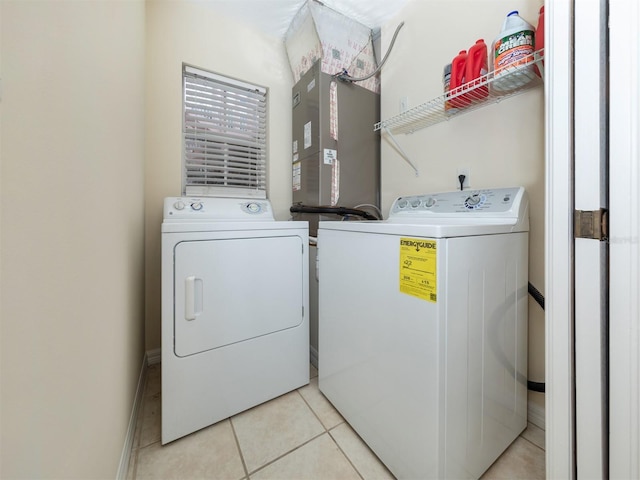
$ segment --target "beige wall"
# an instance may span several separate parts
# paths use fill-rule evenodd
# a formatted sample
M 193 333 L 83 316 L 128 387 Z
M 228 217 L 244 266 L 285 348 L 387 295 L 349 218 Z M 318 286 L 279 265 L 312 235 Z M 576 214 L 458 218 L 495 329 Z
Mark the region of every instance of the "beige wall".
M 1 135 L 1 326 L 1 478 L 114 478 L 118 468 L 144 353 L 143 306 L 143 172 L 144 4 L 139 1 L 1 1 L 2 130 Z
M 288 220 L 291 201 L 291 166 L 290 162 L 291 126 L 291 89 L 293 81 L 282 39 L 261 35 L 256 29 L 220 15 L 215 8 L 215 2 L 178 2 L 170 0 L 148 0 L 147 5 L 146 25 L 147 47 L 146 53 L 147 93 L 145 208 L 146 258 L 146 349 L 151 350 L 160 348 L 160 252 L 163 197 L 181 195 L 182 62 L 227 76 L 268 87 L 269 93 L 268 143 L 269 147 L 268 194 L 278 220 Z
M 527 190 L 530 200 L 530 246 L 529 279 L 540 291 L 544 292 L 544 94 L 542 86 L 534 90 L 408 135 L 397 135 L 396 140 L 421 172 L 417 178 L 412 169 L 383 136 L 382 145 L 382 190 L 383 210 L 386 214 L 396 196 L 456 189 L 457 184 L 457 167 L 469 167 L 472 188 L 480 188 L 523 185 Z M 399 114 L 400 98 L 407 96 L 411 107 L 426 102 L 442 94 L 442 69 L 461 49 L 467 49 L 481 37 L 490 46 L 500 30 L 504 17 L 512 10 L 518 10 L 523 17 L 535 26 L 542 0 L 485 0 L 481 1 L 409 0 L 407 6 L 383 28 L 382 45 L 385 54 L 398 22 L 405 22 L 382 73 L 382 119 Z M 529 303 L 529 379 L 544 382 L 544 313 L 531 297 Z M 530 393 L 530 400 L 541 407 L 545 404 L 543 394 Z

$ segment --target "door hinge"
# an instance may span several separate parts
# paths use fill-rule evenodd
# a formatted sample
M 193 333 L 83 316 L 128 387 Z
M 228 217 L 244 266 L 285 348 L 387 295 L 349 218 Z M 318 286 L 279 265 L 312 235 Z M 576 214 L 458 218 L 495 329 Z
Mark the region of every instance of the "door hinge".
M 601 209 L 592 211 L 576 210 L 574 213 L 574 238 L 582 238 L 593 239 L 601 241 L 607 240 L 608 234 L 608 211 L 602 207 Z

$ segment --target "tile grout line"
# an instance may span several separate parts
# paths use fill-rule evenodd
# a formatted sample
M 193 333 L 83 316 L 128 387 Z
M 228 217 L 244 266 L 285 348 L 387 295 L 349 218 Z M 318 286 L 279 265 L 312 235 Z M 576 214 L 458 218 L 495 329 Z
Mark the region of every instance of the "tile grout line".
M 249 474 L 248 470 L 240 444 L 236 432 L 234 425 L 232 420 L 235 415 L 227 419 L 231 427 L 234 438 L 238 452 L 239 453 L 245 476 L 244 478 L 249 479 Z
M 292 453 L 323 435 L 329 432 L 314 410 L 309 404 L 304 397 L 299 391 L 300 388 L 303 388 L 310 384 L 310 383 L 306 385 L 294 390 L 300 397 L 304 403 L 318 421 L 322 427 L 323 431 L 317 435 L 316 435 L 299 445 L 268 462 L 256 469 L 250 472 L 249 472 L 245 465 L 245 470 L 247 473 L 247 478 L 252 475 L 260 471 L 276 462 L 281 459 Z M 238 442 L 238 447 L 241 453 L 241 457 L 244 465 L 244 460 L 239 443 Z M 235 436 L 235 429 L 234 434 Z M 237 436 L 236 439 L 237 442 Z
M 245 464 L 240 445 L 234 430 L 234 434 L 245 470 L 248 480 L 250 475 L 252 475 L 266 468 L 281 459 L 285 457 L 311 442 L 329 432 L 312 407 L 309 404 L 299 390 L 309 385 L 311 383 L 298 388 L 294 390 L 300 397 L 304 403 L 318 421 L 323 428 L 323 432 L 316 435 L 299 445 L 268 462 L 254 470 L 249 472 Z M 231 422 L 231 423 L 233 427 L 233 422 Z M 310 377 L 310 379 L 314 377 Z
M 248 475 L 252 475 L 262 470 L 294 452 L 305 446 L 315 440 L 328 433 L 328 431 L 324 430 L 326 431 L 320 433 L 309 439 L 299 445 L 268 462 L 256 469 L 250 472 Z
M 311 411 L 316 417 L 325 430 L 331 440 L 334 444 L 347 460 L 349 464 L 353 467 L 355 471 L 362 480 L 364 480 L 364 478 L 346 453 L 340 446 L 333 436 L 332 436 L 330 431 L 347 422 L 344 419 L 339 423 L 328 429 L 324 424 L 310 404 L 306 400 L 305 398 L 300 392 L 297 388 L 297 392 L 308 407 Z M 322 391 L 318 393 L 322 395 Z
M 519 435 L 519 438 L 521 438 L 529 443 L 535 447 L 536 447 L 546 453 L 546 449 L 538 445 L 532 441 L 521 435 Z
M 306 385 L 295 390 L 320 424 L 323 430 L 322 432 L 310 438 L 304 442 L 261 466 L 253 471 L 249 472 L 232 419 L 236 416 L 229 417 L 225 420 L 229 421 L 238 453 L 243 467 L 244 475 L 240 480 L 250 480 L 250 476 L 262 470 L 319 438 L 324 434 L 328 434 L 331 440 L 341 453 L 342 453 L 361 479 L 364 479 L 358 470 L 346 454 L 340 447 L 330 433 L 330 431 L 345 423 L 344 419 L 339 423 L 329 428 L 326 427 L 316 412 L 300 392 L 299 389 L 308 386 Z M 131 480 L 136 480 L 137 476 L 138 458 L 138 454 L 141 449 L 145 449 L 161 442 L 161 440 L 155 441 L 143 446 L 140 446 L 142 426 L 144 419 L 144 413 L 149 395 L 147 395 L 147 387 L 149 379 L 149 374 L 145 380 L 145 385 L 142 408 L 137 423 L 136 429 L 140 429 L 135 448 L 135 458 L 132 470 Z
M 301 398 L 305 404 L 313 414 L 323 428 L 325 432 L 329 431 L 315 411 L 298 389 L 296 389 L 296 391 Z M 299 388 L 303 388 L 305 387 L 301 387 Z
M 338 449 L 344 456 L 355 471 L 362 480 L 364 480 L 364 477 L 360 472 L 347 453 L 342 449 L 340 445 L 336 440 L 331 434 L 331 431 L 346 422 L 342 422 L 341 424 L 335 426 L 327 432 L 334 443 Z

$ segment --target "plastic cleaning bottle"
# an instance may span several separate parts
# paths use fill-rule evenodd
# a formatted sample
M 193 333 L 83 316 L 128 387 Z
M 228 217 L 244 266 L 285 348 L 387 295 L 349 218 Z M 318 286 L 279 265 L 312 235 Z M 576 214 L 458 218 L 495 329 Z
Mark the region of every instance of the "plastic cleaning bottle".
M 503 23 L 501 32 L 492 44 L 492 59 L 491 66 L 494 73 L 493 80 L 491 87 L 497 94 L 504 93 L 518 88 L 530 82 L 535 76 L 533 68 L 534 36 L 535 28 L 518 15 L 518 11 L 512 11 L 507 16 Z
M 488 90 L 486 78 L 482 78 L 487 74 L 488 60 L 487 47 L 483 39 L 479 39 L 468 51 L 465 72 L 465 81 L 470 89 L 474 89 L 465 95 L 465 98 L 471 103 L 481 100 L 488 96 Z
M 539 14 L 538 23 L 535 34 L 535 41 L 534 46 L 536 51 L 540 51 L 544 49 L 544 5 L 539 9 Z M 539 69 L 537 64 L 535 67 L 536 74 L 542 77 L 542 74 L 544 70 L 544 52 L 540 53 L 541 60 L 539 63 L 540 67 Z
M 462 50 L 452 61 L 451 68 L 450 93 L 457 96 L 450 99 L 451 106 L 455 108 L 463 108 L 469 105 L 469 101 L 461 95 L 461 88 L 465 82 L 465 73 L 467 57 L 467 53 L 466 50 Z
M 535 38 L 535 47 L 536 51 L 544 49 L 544 5 L 540 8 L 539 13 L 538 24 L 536 29 Z
M 443 78 L 443 83 L 445 96 L 444 109 L 446 115 L 451 115 L 458 111 L 458 109 L 453 107 L 449 98 L 450 87 L 451 79 L 451 73 L 452 65 L 448 64 L 444 67 Z

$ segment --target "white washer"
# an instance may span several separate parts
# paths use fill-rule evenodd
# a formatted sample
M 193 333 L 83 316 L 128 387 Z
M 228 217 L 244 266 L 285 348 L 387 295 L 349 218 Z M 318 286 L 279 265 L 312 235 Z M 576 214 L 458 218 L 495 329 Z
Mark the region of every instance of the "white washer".
M 228 198 L 165 198 L 162 231 L 162 444 L 169 442 L 309 383 L 308 268 L 308 222 L 275 221 L 268 200 Z
M 504 188 L 469 192 L 452 192 L 398 198 L 393 204 L 388 220 L 380 222 L 321 222 L 318 235 L 319 271 L 319 388 L 396 477 L 402 479 L 449 479 L 478 478 L 525 428 L 527 421 L 527 358 L 528 200 L 523 188 Z

